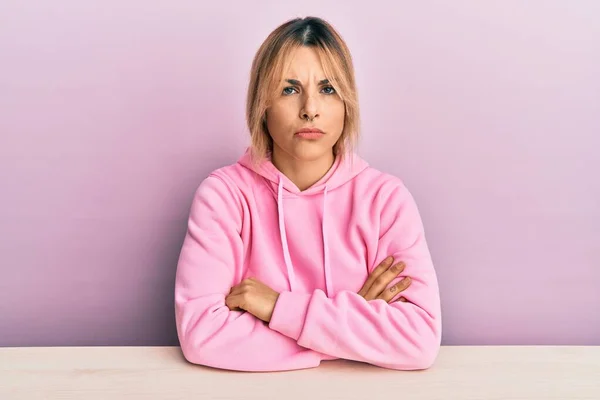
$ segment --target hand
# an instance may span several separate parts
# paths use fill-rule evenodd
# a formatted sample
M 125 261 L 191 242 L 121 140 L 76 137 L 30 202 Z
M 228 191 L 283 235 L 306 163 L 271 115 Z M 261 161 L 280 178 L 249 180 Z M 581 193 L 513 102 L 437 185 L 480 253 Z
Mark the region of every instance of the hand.
M 378 265 L 369 276 L 366 282 L 358 293 L 360 296 L 364 297 L 367 301 L 375 299 L 382 299 L 389 303 L 398 293 L 407 289 L 411 283 L 411 277 L 405 277 L 394 285 L 388 288 L 386 287 L 405 269 L 405 264 L 401 262 L 394 264 L 394 259 L 390 256 Z M 403 296 L 396 300 L 405 302 L 407 301 Z
M 225 299 L 226 304 L 230 310 L 244 310 L 252 314 L 256 317 L 266 322 L 270 321 L 274 308 L 280 294 L 261 282 L 253 278 L 249 278 L 244 280 L 239 284 L 233 287 Z

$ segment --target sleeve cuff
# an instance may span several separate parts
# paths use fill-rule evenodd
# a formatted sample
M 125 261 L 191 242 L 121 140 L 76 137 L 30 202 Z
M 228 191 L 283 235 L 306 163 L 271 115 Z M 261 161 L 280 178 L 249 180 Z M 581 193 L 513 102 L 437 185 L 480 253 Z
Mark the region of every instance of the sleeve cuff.
M 276 303 L 269 325 L 270 328 L 283 334 L 297 341 L 300 336 L 305 321 L 308 308 L 312 295 L 309 293 L 301 293 L 285 291 L 280 294 Z

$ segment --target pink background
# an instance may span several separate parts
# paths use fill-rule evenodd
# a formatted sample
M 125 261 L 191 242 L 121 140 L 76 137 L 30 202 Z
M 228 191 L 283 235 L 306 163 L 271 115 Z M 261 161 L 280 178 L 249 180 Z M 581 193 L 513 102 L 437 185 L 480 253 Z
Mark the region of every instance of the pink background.
M 319 15 L 331 21 L 342 33 L 354 54 L 363 116 L 363 137 L 359 152 L 376 167 L 403 177 L 419 203 L 439 276 L 444 312 L 444 344 L 600 344 L 600 73 L 600 1 L 348 1 L 241 1 L 237 2 L 175 1 L 3 1 L 0 19 L 0 345 L 177 345 L 173 311 L 174 271 L 194 189 L 211 170 L 236 160 L 248 142 L 244 119 L 245 91 L 252 57 L 265 36 L 280 23 L 294 16 Z

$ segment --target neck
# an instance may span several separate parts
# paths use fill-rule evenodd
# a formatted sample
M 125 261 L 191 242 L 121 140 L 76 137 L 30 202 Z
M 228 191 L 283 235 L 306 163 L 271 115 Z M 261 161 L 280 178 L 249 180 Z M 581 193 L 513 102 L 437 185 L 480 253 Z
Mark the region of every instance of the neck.
M 319 158 L 308 161 L 295 159 L 286 154 L 275 146 L 272 153 L 272 164 L 280 171 L 302 191 L 308 189 L 326 175 L 332 166 L 335 160 L 333 151 Z

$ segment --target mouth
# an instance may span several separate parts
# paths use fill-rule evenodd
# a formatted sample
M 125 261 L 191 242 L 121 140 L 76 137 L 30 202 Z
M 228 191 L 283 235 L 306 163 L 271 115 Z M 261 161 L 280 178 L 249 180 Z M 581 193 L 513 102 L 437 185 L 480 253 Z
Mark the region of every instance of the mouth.
M 298 137 L 306 139 L 317 139 L 323 136 L 324 132 L 317 128 L 304 128 L 298 131 L 294 134 Z

